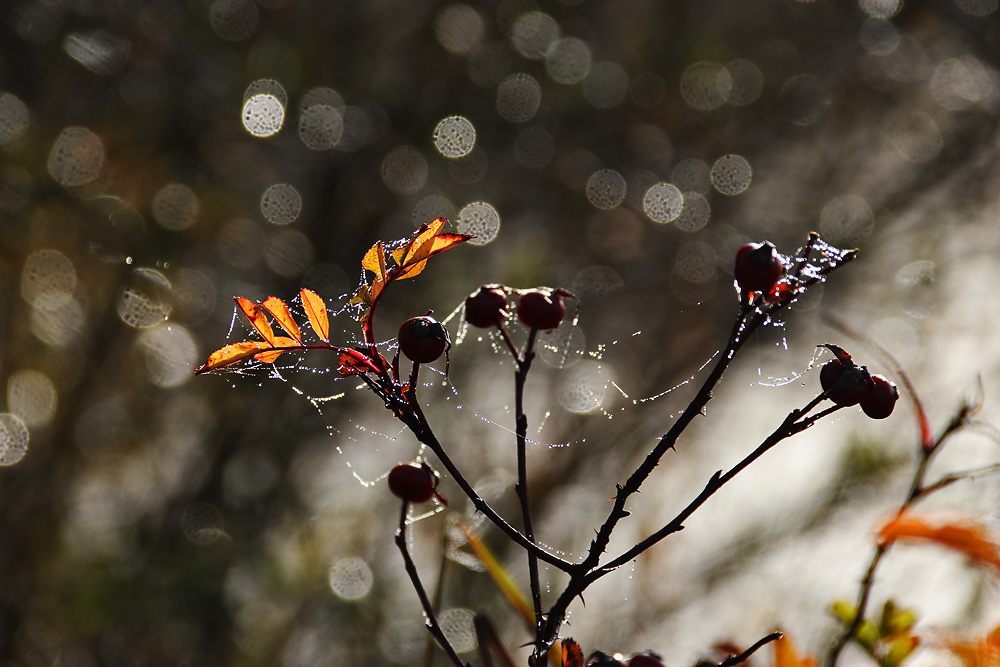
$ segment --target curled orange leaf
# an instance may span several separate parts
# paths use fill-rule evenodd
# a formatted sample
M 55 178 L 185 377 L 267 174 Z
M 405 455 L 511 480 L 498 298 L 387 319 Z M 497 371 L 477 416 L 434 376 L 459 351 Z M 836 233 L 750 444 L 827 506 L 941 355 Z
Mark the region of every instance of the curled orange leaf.
M 195 370 L 195 375 L 204 373 L 238 362 L 255 355 L 262 350 L 270 347 L 269 343 L 262 341 L 246 341 L 238 343 L 230 344 L 217 350 L 211 354 L 205 364 Z
M 934 527 L 921 518 L 906 516 L 900 516 L 883 526 L 877 535 L 882 542 L 889 543 L 899 540 L 927 540 L 961 552 L 972 560 L 1000 569 L 1000 551 L 996 545 L 988 539 L 986 531 L 980 526 L 970 523 L 964 525 L 948 524 Z
M 319 295 L 309 289 L 303 288 L 300 291 L 300 298 L 310 323 L 315 333 L 325 342 L 329 342 L 329 320 L 325 303 Z
M 797 647 L 787 635 L 783 635 L 773 643 L 775 656 L 774 667 L 819 667 L 819 663 L 814 659 L 804 656 L 800 656 Z
M 249 322 L 258 333 L 269 343 L 273 343 L 275 337 L 271 326 L 263 310 L 251 301 L 243 297 L 235 297 L 235 301 Z
M 288 305 L 281 299 L 274 296 L 269 296 L 261 305 L 297 343 L 302 343 L 301 333 L 298 325 L 292 316 Z

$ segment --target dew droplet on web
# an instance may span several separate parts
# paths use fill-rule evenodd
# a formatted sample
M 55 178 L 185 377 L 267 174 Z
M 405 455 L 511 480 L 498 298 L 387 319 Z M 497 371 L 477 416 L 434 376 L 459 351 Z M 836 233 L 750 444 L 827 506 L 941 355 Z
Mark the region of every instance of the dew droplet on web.
M 296 230 L 282 229 L 268 235 L 262 255 L 266 266 L 281 277 L 292 278 L 303 275 L 312 263 L 315 255 L 312 241 L 304 234 Z
M 27 453 L 29 441 L 29 431 L 25 424 L 15 415 L 3 412 L 0 416 L 0 466 L 8 466 L 18 464 Z
M 823 116 L 833 101 L 832 94 L 827 86 L 818 77 L 811 75 L 798 75 L 786 81 L 779 92 L 779 97 L 786 106 L 786 112 L 791 122 L 797 125 L 806 126 L 813 124 Z
M 291 184 L 274 184 L 265 190 L 260 201 L 260 211 L 266 219 L 276 225 L 286 225 L 296 220 L 301 210 L 302 202 L 300 194 Z
M 474 236 L 468 243 L 475 245 L 483 245 L 489 243 L 497 236 L 500 226 L 500 216 L 493 206 L 485 202 L 474 202 L 466 206 L 458 213 L 456 227 L 459 233 L 470 234 Z
M 181 529 L 186 539 L 194 544 L 201 546 L 211 544 L 226 536 L 224 530 L 222 512 L 213 504 L 206 502 L 199 502 L 191 505 L 185 509 L 181 518 Z
M 536 351 L 539 358 L 548 365 L 557 368 L 567 368 L 575 364 L 582 358 L 586 345 L 584 333 L 578 326 L 565 324 L 556 329 L 540 334 L 536 341 Z
M 413 221 L 415 228 L 439 218 L 443 218 L 447 220 L 454 220 L 456 211 L 454 205 L 447 197 L 439 194 L 425 196 L 414 206 L 413 213 Z
M 885 19 L 892 17 L 899 12 L 902 7 L 902 0 L 858 0 L 859 7 L 869 16 L 874 18 Z
M 644 72 L 635 77 L 632 82 L 630 88 L 631 96 L 636 105 L 642 108 L 652 108 L 661 103 L 665 95 L 666 86 L 663 80 L 659 75 L 649 72 Z
M 362 598 L 370 592 L 374 579 L 373 574 L 367 562 L 359 557 L 346 557 L 338 560 L 331 565 L 329 572 L 328 579 L 331 590 L 341 598 L 349 600 L 356 600 Z
M 508 76 L 500 84 L 497 90 L 496 105 L 499 115 L 506 120 L 517 123 L 525 122 L 534 117 L 538 110 L 541 100 L 541 88 L 536 80 L 528 74 L 519 73 Z
M 126 64 L 130 51 L 130 45 L 127 40 L 117 37 L 101 29 L 88 32 L 74 32 L 67 34 L 63 41 L 63 49 L 67 55 L 93 73 L 100 75 L 108 75 L 120 71 Z
M 897 49 L 901 40 L 900 34 L 894 25 L 889 20 L 868 17 L 863 23 L 859 35 L 859 42 L 868 53 L 881 56 L 891 53 Z
M 401 146 L 390 151 L 383 160 L 381 168 L 381 175 L 384 183 L 391 192 L 398 195 L 408 195 L 413 194 L 421 190 L 426 182 L 428 171 L 426 160 L 421 153 L 411 146 Z
M 594 107 L 600 109 L 611 109 L 622 103 L 629 93 L 629 80 L 628 75 L 624 68 L 615 62 L 602 62 L 592 65 L 583 82 L 582 92 L 585 99 Z
M 533 60 L 540 60 L 544 59 L 549 48 L 560 37 L 560 28 L 556 21 L 549 15 L 538 11 L 531 11 L 519 15 L 511 26 L 509 32 L 509 40 L 514 51 L 523 57 Z
M 647 216 L 655 222 L 663 224 L 671 222 L 681 214 L 683 206 L 683 196 L 678 188 L 672 184 L 660 182 L 647 190 L 643 200 L 643 209 Z
M 254 34 L 259 20 L 259 12 L 255 3 L 251 0 L 215 0 L 209 11 L 209 21 L 212 29 L 221 39 L 232 42 L 237 42 L 245 40 Z
M 20 285 L 22 297 L 31 305 L 42 310 L 56 310 L 66 305 L 72 298 L 77 282 L 77 276 L 72 263 L 60 252 L 53 250 L 41 250 L 33 253 L 26 260 L 21 274 Z
M 434 35 L 443 48 L 450 53 L 458 55 L 467 55 L 473 52 L 482 42 L 485 32 L 485 23 L 479 12 L 471 6 L 461 3 L 455 3 L 444 6 L 436 15 L 433 24 Z
M 894 148 L 900 155 L 909 161 L 919 163 L 926 162 L 936 157 L 940 152 L 943 145 L 942 135 L 935 121 L 926 113 L 914 111 L 910 111 L 903 116 L 894 124 L 891 137 L 891 141 Z
M 566 37 L 558 40 L 551 44 L 545 55 L 545 69 L 550 78 L 559 83 L 566 84 L 575 84 L 584 80 L 590 70 L 592 57 L 590 49 L 584 41 L 575 37 Z
M 63 130 L 53 146 L 49 155 L 47 164 L 49 172 L 55 180 L 65 187 L 71 188 L 85 185 L 97 179 L 101 172 L 105 159 L 104 147 L 99 137 L 88 129 L 81 127 L 71 127 Z
M 137 328 L 147 328 L 160 323 L 168 317 L 172 309 L 171 283 L 158 271 L 146 268 L 132 270 L 129 281 L 119 294 L 117 302 L 117 311 L 123 322 Z
M 441 155 L 448 158 L 460 158 L 469 154 L 475 145 L 476 133 L 474 126 L 467 118 L 460 116 L 451 116 L 440 121 L 435 128 L 433 136 L 434 145 Z
M 526 168 L 537 169 L 543 167 L 551 161 L 555 150 L 555 143 L 551 134 L 543 128 L 537 127 L 530 127 L 520 131 L 515 139 L 514 148 L 515 159 Z
M 188 329 L 180 325 L 164 323 L 143 332 L 137 341 L 138 346 L 144 353 L 147 377 L 156 386 L 162 388 L 172 388 L 184 384 L 193 378 L 193 372 L 197 365 L 200 354 L 199 346 Z
M 197 197 L 192 189 L 186 185 L 178 183 L 169 183 L 158 190 L 152 201 L 152 214 L 157 223 L 163 228 L 176 231 L 188 228 L 196 222 L 199 211 L 199 205 Z
M 451 608 L 438 615 L 439 624 L 443 633 L 456 652 L 461 653 L 475 649 L 478 644 L 474 624 L 474 612 L 468 609 L 460 608 Z
M 626 183 L 623 177 L 616 171 L 609 169 L 603 169 L 592 174 L 587 182 L 586 195 L 591 204 L 602 210 L 612 209 L 620 205 L 625 198 L 626 192 Z
M 735 196 L 745 191 L 749 187 L 752 177 L 752 170 L 748 162 L 742 157 L 738 155 L 725 155 L 716 161 L 711 170 L 711 176 L 712 184 L 719 193 L 729 196 Z
M 344 129 L 344 122 L 340 112 L 337 108 L 324 104 L 314 104 L 301 112 L 299 122 L 298 130 L 301 141 L 309 148 L 316 151 L 329 150 L 337 146 L 343 135 Z
M 465 185 L 469 185 L 481 181 L 486 175 L 488 167 L 488 157 L 486 151 L 476 145 L 465 157 L 450 160 L 447 165 L 448 173 L 455 182 Z
M 46 374 L 36 370 L 26 369 L 15 373 L 8 379 L 7 396 L 7 402 L 10 413 L 16 416 L 28 427 L 34 427 L 43 426 L 51 421 L 56 409 L 57 399 L 55 386 Z
M 763 89 L 764 79 L 763 74 L 757 65 L 750 60 L 742 59 L 737 59 L 726 64 L 725 67 L 731 78 L 731 87 L 727 102 L 734 106 L 745 106 L 757 101 Z
M 675 226 L 684 231 L 693 232 L 699 230 L 707 224 L 711 213 L 709 204 L 707 200 L 699 194 L 691 192 L 683 194 L 683 207 L 681 213 L 675 221 Z
M 838 246 L 855 247 L 861 244 L 871 232 L 873 227 L 873 213 L 864 199 L 855 195 L 843 195 L 832 198 L 825 204 L 820 215 L 819 227 L 822 235 L 829 242 Z
M 681 95 L 687 104 L 698 111 L 711 111 L 717 109 L 727 103 L 731 91 L 732 81 L 729 71 L 719 63 L 710 61 L 702 61 L 690 65 L 682 75 L 680 85 Z
M 0 146 L 13 142 L 24 134 L 28 129 L 30 116 L 28 107 L 19 97 L 4 91 L 0 96 Z
M 703 161 L 695 158 L 691 158 L 678 163 L 671 174 L 672 181 L 683 193 L 691 192 L 706 196 L 712 186 L 711 168 Z

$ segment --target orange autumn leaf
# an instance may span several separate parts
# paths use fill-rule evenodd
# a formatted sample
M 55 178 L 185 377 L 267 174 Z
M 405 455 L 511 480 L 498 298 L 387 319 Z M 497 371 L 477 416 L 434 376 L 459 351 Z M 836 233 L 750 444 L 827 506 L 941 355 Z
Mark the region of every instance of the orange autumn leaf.
M 965 640 L 954 638 L 944 638 L 943 646 L 959 659 L 964 667 L 1000 667 L 1000 625 L 991 631 L 987 636 L 979 639 Z
M 297 343 L 301 344 L 302 340 L 301 333 L 298 325 L 292 316 L 288 305 L 281 299 L 274 296 L 269 296 L 261 305 Z
M 584 667 L 585 663 L 583 652 L 579 644 L 571 638 L 561 640 L 561 667 Z
M 309 289 L 303 288 L 300 291 L 300 298 L 313 331 L 325 342 L 329 342 L 329 320 L 325 303 L 319 295 Z
M 288 349 L 274 349 L 272 348 L 259 353 L 253 356 L 257 360 L 266 363 L 272 363 L 284 352 Z M 297 347 L 298 345 L 295 340 L 287 337 L 277 337 L 274 341 L 274 348 L 288 348 Z
M 375 274 L 376 277 L 384 280 L 387 272 L 384 248 L 382 241 L 377 241 L 366 253 L 362 261 L 362 267 Z
M 773 643 L 775 656 L 774 667 L 819 667 L 819 662 L 814 659 L 799 655 L 797 647 L 787 635 L 783 635 Z
M 920 518 L 901 516 L 889 522 L 879 531 L 879 538 L 882 542 L 889 543 L 899 540 L 927 540 L 961 552 L 974 561 L 1000 569 L 1000 549 L 988 539 L 986 531 L 981 527 L 974 524 L 959 525 L 951 524 L 935 527 Z
M 212 353 L 204 365 L 195 370 L 195 374 L 201 374 L 238 362 L 255 355 L 262 350 L 270 347 L 270 343 L 263 341 L 245 341 L 239 343 L 229 344 Z
M 249 322 L 258 333 L 268 342 L 273 343 L 275 337 L 271 326 L 263 310 L 251 301 L 243 297 L 235 297 L 235 301 Z
M 398 268 L 398 273 L 395 277 L 400 279 L 412 277 L 419 274 L 424 268 L 428 259 L 432 256 L 466 241 L 473 237 L 462 234 L 441 234 L 440 231 L 445 222 L 445 218 L 438 218 L 432 222 L 421 226 L 407 244 L 392 253 L 392 258 Z

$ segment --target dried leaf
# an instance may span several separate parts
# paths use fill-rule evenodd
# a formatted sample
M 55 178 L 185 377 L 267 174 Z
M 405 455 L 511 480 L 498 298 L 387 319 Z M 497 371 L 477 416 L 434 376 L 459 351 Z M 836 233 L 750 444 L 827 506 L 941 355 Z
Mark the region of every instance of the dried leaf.
M 562 667 L 584 667 L 585 663 L 584 655 L 582 649 L 578 643 L 571 638 L 561 640 L 561 663 Z
M 202 374 L 243 360 L 256 354 L 261 350 L 271 347 L 269 343 L 262 341 L 246 341 L 238 343 L 230 344 L 217 350 L 211 354 L 205 364 L 195 370 L 195 374 Z
M 287 349 L 272 349 L 258 353 L 253 357 L 257 360 L 266 363 L 272 363 L 284 352 L 289 350 L 287 348 L 294 348 L 299 346 L 293 339 L 286 337 L 277 337 L 274 342 L 274 348 L 285 348 Z
M 247 319 L 256 331 L 267 341 L 273 344 L 275 337 L 271 326 L 264 312 L 260 307 L 244 297 L 236 297 L 235 301 Z
M 774 667 L 819 667 L 819 662 L 811 658 L 800 656 L 798 652 L 797 648 L 788 636 L 785 634 L 773 643 L 775 655 Z
M 300 291 L 300 297 L 311 326 L 316 334 L 325 342 L 329 342 L 329 321 L 325 303 L 321 297 L 314 292 L 303 287 Z
M 879 539 L 887 544 L 900 539 L 909 540 L 928 540 L 962 552 L 972 560 L 1000 569 L 1000 549 L 988 539 L 986 531 L 980 526 L 969 523 L 962 525 L 946 524 L 939 527 L 932 526 L 920 518 L 901 516 L 889 522 L 879 531 Z
M 269 296 L 261 305 L 297 343 L 301 344 L 302 340 L 301 333 L 298 325 L 292 316 L 288 305 L 278 297 Z

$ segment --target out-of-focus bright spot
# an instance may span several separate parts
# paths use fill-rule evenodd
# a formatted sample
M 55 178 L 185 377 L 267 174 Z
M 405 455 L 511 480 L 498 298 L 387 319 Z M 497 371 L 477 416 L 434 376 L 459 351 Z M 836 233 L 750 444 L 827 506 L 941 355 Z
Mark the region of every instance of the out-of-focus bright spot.
M 614 269 L 604 266 L 590 266 L 579 271 L 573 279 L 570 290 L 581 299 L 585 300 L 590 297 L 601 297 L 621 289 L 624 285 L 624 281 Z
M 109 75 L 121 70 L 127 62 L 130 51 L 130 45 L 128 41 L 115 36 L 101 29 L 86 33 L 78 32 L 69 33 L 63 40 L 63 49 L 70 57 L 92 72 L 99 75 Z
M 647 216 L 655 222 L 663 224 L 671 222 L 681 215 L 683 207 L 683 195 L 677 187 L 669 183 L 660 182 L 654 185 L 647 190 L 643 200 L 643 209 Z
M 193 377 L 193 372 L 199 360 L 199 348 L 192 334 L 185 327 L 175 324 L 163 323 L 144 332 L 137 342 L 144 353 L 148 378 L 157 387 L 167 389 L 176 387 L 186 383 Z
M 383 181 L 390 191 L 398 195 L 409 195 L 420 191 L 426 183 L 428 168 L 424 156 L 414 148 L 409 146 L 401 146 L 390 151 L 383 160 L 381 167 L 381 174 Z
M 625 198 L 626 192 L 626 183 L 624 178 L 616 171 L 608 169 L 603 169 L 592 174 L 587 183 L 586 190 L 586 195 L 591 204 L 600 209 L 611 209 L 620 205 Z
M 732 79 L 728 70 L 719 63 L 710 61 L 702 61 L 690 65 L 682 75 L 680 85 L 681 94 L 687 104 L 698 111 L 709 111 L 717 109 L 727 103 L 732 87 Z
M 705 226 L 709 220 L 711 211 L 709 203 L 702 195 L 692 192 L 688 192 L 683 194 L 683 207 L 681 213 L 677 218 L 674 223 L 677 228 L 684 231 L 693 232 L 698 230 Z
M 123 322 L 137 328 L 148 328 L 160 323 L 168 317 L 172 309 L 171 284 L 164 275 L 154 269 L 140 268 L 133 271 L 128 285 L 122 289 L 117 302 L 117 311 Z
M 85 317 L 83 309 L 77 301 L 71 299 L 63 305 L 54 309 L 32 308 L 30 321 L 32 333 L 46 344 L 58 347 L 63 347 L 77 340 L 82 332 L 85 324 Z
M 356 600 L 365 596 L 370 592 L 374 579 L 373 574 L 367 562 L 358 557 L 347 557 L 338 560 L 331 565 L 328 577 L 329 584 L 332 591 L 340 597 L 349 600 Z
M 259 19 L 259 11 L 255 3 L 251 0 L 216 0 L 212 5 L 209 12 L 209 20 L 212 30 L 223 40 L 234 42 L 242 41 L 253 35 L 257 27 Z
M 938 65 L 932 76 L 930 85 L 932 94 L 937 102 L 945 108 L 958 110 L 967 108 L 998 92 L 995 88 L 994 82 L 997 77 L 989 72 L 978 59 L 969 54 L 960 58 L 948 59 Z
M 728 98 L 728 104 L 736 106 L 746 106 L 756 101 L 762 92 L 764 83 L 764 76 L 758 66 L 752 61 L 744 59 L 737 59 L 726 64 L 725 67 L 731 78 L 731 86 Z
M 595 361 L 587 359 L 579 362 L 562 374 L 557 392 L 557 399 L 564 408 L 572 412 L 583 413 L 592 411 L 602 406 L 611 379 L 606 368 Z
M 712 184 L 711 168 L 703 160 L 691 158 L 678 163 L 671 173 L 672 182 L 684 192 L 692 192 L 703 195 L 707 194 L 711 188 Z
M 469 120 L 461 116 L 452 116 L 439 121 L 434 131 L 433 138 L 434 145 L 441 154 L 448 158 L 460 158 L 469 154 L 475 145 L 476 135 L 475 128 Z
M 8 380 L 7 398 L 9 411 L 23 422 L 28 427 L 44 426 L 50 422 L 55 413 L 57 402 L 57 396 L 55 387 L 47 375 L 36 370 L 29 369 L 16 372 Z
M 550 78 L 559 83 L 566 84 L 575 84 L 583 81 L 590 71 L 592 59 L 590 48 L 583 40 L 573 37 L 567 37 L 554 42 L 545 53 L 545 69 Z
M 676 274 L 693 283 L 702 283 L 714 279 L 719 260 L 718 253 L 708 244 L 698 241 L 692 241 L 681 246 L 675 258 L 674 270 Z
M 327 106 L 340 111 L 346 107 L 342 96 L 334 89 L 327 87 L 314 87 L 305 93 L 302 98 L 300 104 L 300 109 L 304 111 L 316 106 Z
M 541 89 L 537 81 L 531 75 L 520 73 L 510 75 L 502 81 L 498 88 L 496 104 L 498 113 L 506 120 L 517 123 L 528 121 L 537 113 L 541 99 Z
M 626 195 L 626 203 L 633 208 L 639 210 L 643 209 L 643 203 L 646 192 L 660 181 L 659 175 L 652 170 L 639 168 L 632 170 L 626 177 L 627 190 Z
M 269 235 L 263 253 L 265 264 L 275 273 L 283 277 L 290 278 L 298 277 L 304 274 L 313 261 L 314 255 L 313 245 L 307 236 L 298 231 L 286 229 Z
M 822 117 L 832 102 L 832 95 L 827 87 L 818 77 L 811 75 L 798 75 L 786 81 L 779 92 L 779 96 L 787 106 L 787 113 L 790 120 L 797 125 L 806 126 L 813 124 Z
M 475 237 L 468 242 L 474 245 L 484 245 L 492 241 L 497 236 L 500 226 L 500 216 L 493 206 L 485 202 L 475 202 L 467 205 L 458 213 L 456 224 L 458 232 L 464 234 L 471 234 Z
M 261 248 L 264 242 L 264 235 L 261 229 L 254 223 L 245 219 L 235 219 L 226 223 L 219 232 L 216 238 L 216 244 L 217 252 L 228 265 L 240 268 L 251 268 L 261 260 Z
M 378 133 L 368 112 L 360 107 L 348 106 L 343 109 L 342 113 L 344 128 L 341 139 L 336 146 L 337 150 L 350 152 L 364 147 L 376 137 Z
M 749 187 L 752 177 L 752 170 L 749 164 L 743 157 L 736 155 L 726 155 L 716 161 L 711 170 L 711 176 L 712 184 L 718 192 L 724 195 L 731 196 L 737 195 L 743 192 Z
M 649 72 L 645 72 L 636 76 L 632 81 L 630 87 L 631 96 L 636 105 L 642 108 L 651 108 L 656 106 L 664 99 L 666 87 L 662 77 L 654 73 Z
M 31 305 L 42 310 L 55 310 L 63 307 L 72 299 L 77 280 L 76 272 L 71 262 L 60 252 L 53 250 L 41 250 L 35 252 L 26 259 L 21 276 L 20 285 L 22 297 Z
M 466 62 L 466 72 L 469 78 L 477 85 L 484 88 L 495 88 L 513 67 L 514 57 L 508 48 L 506 40 L 496 40 L 482 45 L 473 52 Z
M 520 131 L 515 139 L 514 148 L 515 159 L 522 165 L 528 168 L 536 169 L 546 166 L 551 160 L 555 151 L 555 142 L 552 136 L 546 129 L 539 127 L 529 127 Z
M 29 440 L 29 430 L 17 416 L 4 412 L 0 417 L 0 466 L 8 466 L 13 465 L 21 461 L 27 452 Z
M 174 273 L 172 282 L 175 308 L 171 316 L 188 324 L 196 324 L 205 320 L 214 310 L 216 293 L 214 281 L 200 270 L 183 268 Z
M 549 48 L 560 37 L 560 28 L 556 21 L 550 16 L 544 13 L 536 11 L 531 11 L 520 15 L 514 22 L 510 30 L 509 37 L 514 51 L 526 58 L 534 60 L 540 60 L 544 59 Z
M 0 96 L 0 145 L 4 145 L 16 140 L 28 130 L 30 116 L 28 107 L 19 97 L 4 91 Z
M 873 223 L 873 213 L 864 199 L 855 195 L 842 195 L 833 198 L 827 202 L 821 212 L 819 224 L 821 234 L 826 241 L 838 247 L 855 247 L 861 244 L 872 231 Z
M 585 337 L 583 332 L 579 327 L 571 325 L 567 322 L 556 329 L 539 335 L 537 339 L 536 351 L 540 359 L 548 365 L 557 368 L 567 368 L 578 362 L 582 357 L 585 351 Z
M 868 18 L 863 22 L 859 35 L 859 41 L 864 49 L 869 53 L 875 55 L 886 55 L 893 52 L 899 46 L 901 39 L 899 32 L 889 20 L 874 18 Z
M 71 127 L 63 130 L 53 146 L 48 158 L 48 171 L 57 182 L 66 187 L 78 187 L 94 181 L 100 174 L 105 158 L 104 147 L 99 137 L 88 129 L 81 127 Z
M 899 284 L 908 287 L 912 287 L 928 283 L 933 283 L 936 279 L 936 267 L 935 263 L 927 260 L 918 260 L 903 266 L 897 273 L 894 280 Z
M 858 0 L 860 8 L 869 16 L 873 18 L 886 19 L 891 17 L 898 13 L 902 8 L 903 3 L 902 0 Z
M 296 220 L 301 211 L 302 202 L 301 197 L 296 189 L 288 184 L 275 184 L 265 190 L 260 201 L 260 211 L 269 222 L 279 225 L 286 225 Z
M 465 185 L 469 185 L 481 181 L 487 173 L 489 161 L 486 151 L 476 145 L 471 152 L 460 158 L 450 160 L 447 165 L 448 173 L 455 182 Z
M 664 170 L 671 164 L 673 156 L 673 144 L 667 132 L 657 125 L 637 123 L 630 126 L 625 137 L 625 144 L 642 162 L 658 170 Z
M 323 104 L 316 104 L 304 110 L 300 116 L 298 131 L 301 141 L 310 149 L 319 151 L 333 149 L 341 139 L 344 129 L 344 123 L 341 114 L 336 108 Z
M 188 506 L 184 511 L 181 518 L 181 529 L 186 539 L 196 545 L 207 545 L 215 542 L 225 535 L 222 513 L 215 505 L 205 502 L 200 502 Z
M 892 145 L 898 153 L 908 160 L 919 163 L 929 161 L 939 154 L 943 144 L 943 139 L 936 123 L 927 113 L 913 111 L 906 114 L 896 122 L 893 128 L 891 137 Z
M 23 4 L 19 18 L 15 25 L 18 35 L 28 42 L 37 44 L 53 40 L 61 31 L 63 26 L 64 8 L 58 5 L 52 5 L 39 1 Z
M 285 108 L 277 98 L 270 94 L 259 94 L 251 97 L 244 103 L 242 119 L 243 125 L 248 132 L 257 137 L 269 137 L 280 131 L 284 121 Z
M 435 194 L 422 198 L 415 206 L 413 210 L 413 218 L 414 226 L 419 226 L 439 218 L 444 218 L 448 220 L 454 219 L 456 210 L 454 204 L 446 197 L 439 194 Z
M 599 109 L 608 109 L 616 107 L 624 101 L 629 91 L 629 80 L 627 72 L 619 64 L 612 62 L 601 62 L 593 65 L 583 81 L 582 90 L 585 99 L 593 106 Z
M 456 652 L 461 653 L 473 650 L 478 645 L 474 623 L 475 614 L 471 610 L 460 608 L 452 608 L 439 614 L 439 624 L 443 633 Z
M 197 197 L 192 189 L 186 185 L 178 183 L 170 183 L 159 189 L 152 199 L 152 214 L 157 223 L 163 228 L 176 231 L 188 228 L 196 222 L 199 211 L 199 203 Z
M 988 16 L 996 11 L 998 7 L 998 0 L 955 0 L 956 6 L 964 13 L 971 16 L 980 17 Z
M 485 32 L 485 23 L 478 11 L 469 5 L 461 3 L 453 3 L 440 9 L 434 19 L 433 27 L 435 36 L 443 48 L 449 52 L 458 55 L 467 55 L 473 52 L 481 43 Z

